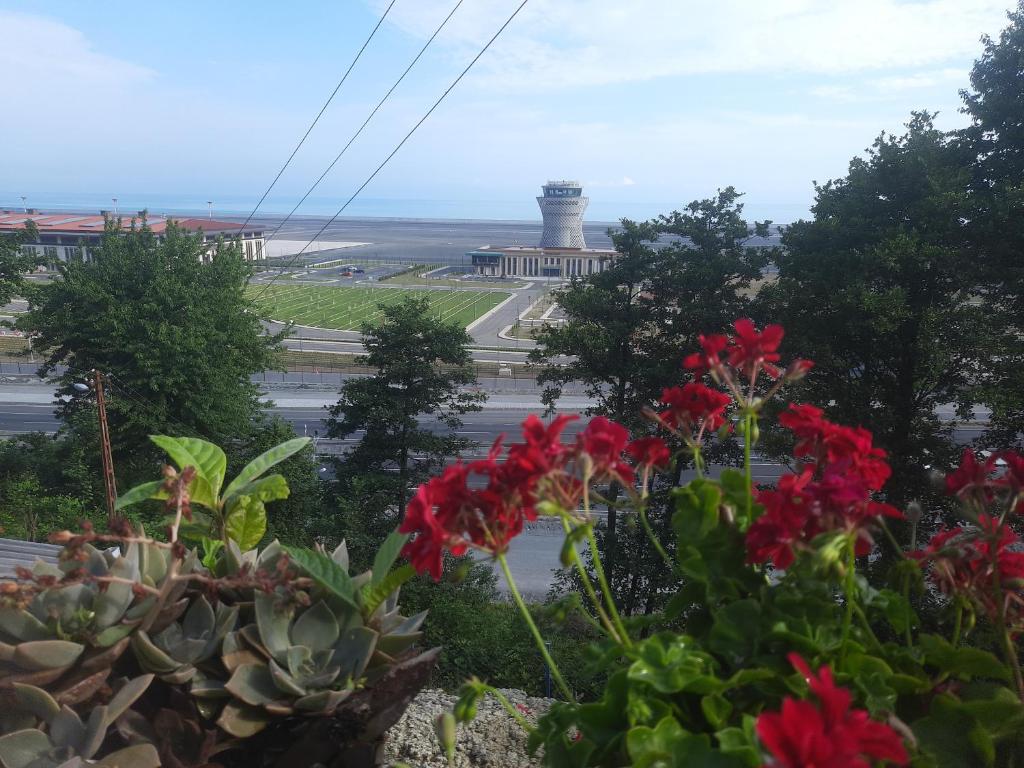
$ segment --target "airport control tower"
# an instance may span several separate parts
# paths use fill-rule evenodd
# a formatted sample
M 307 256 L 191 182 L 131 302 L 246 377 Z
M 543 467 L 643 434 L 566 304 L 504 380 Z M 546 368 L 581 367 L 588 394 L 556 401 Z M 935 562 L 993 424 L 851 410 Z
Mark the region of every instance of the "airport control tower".
M 543 232 L 539 247 L 544 248 L 586 248 L 582 227 L 584 213 L 589 201 L 587 197 L 582 196 L 582 186 L 578 181 L 549 181 L 543 187 L 543 196 L 537 198 L 543 218 Z

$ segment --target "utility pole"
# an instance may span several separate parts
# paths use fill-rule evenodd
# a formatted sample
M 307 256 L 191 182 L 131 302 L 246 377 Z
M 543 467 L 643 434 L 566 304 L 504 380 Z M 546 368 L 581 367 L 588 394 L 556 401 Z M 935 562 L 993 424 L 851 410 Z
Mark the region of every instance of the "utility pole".
M 99 370 L 94 369 L 94 387 L 96 394 L 98 410 L 101 442 L 102 461 L 108 513 L 108 523 L 112 523 L 116 519 L 115 504 L 117 496 L 116 483 L 114 474 L 110 440 L 103 383 L 103 376 Z

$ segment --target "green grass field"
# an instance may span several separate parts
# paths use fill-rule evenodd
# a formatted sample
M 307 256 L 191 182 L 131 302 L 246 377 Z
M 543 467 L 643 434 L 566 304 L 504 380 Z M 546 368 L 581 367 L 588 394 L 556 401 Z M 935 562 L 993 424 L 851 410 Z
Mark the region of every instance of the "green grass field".
M 491 291 L 468 291 L 418 290 L 395 287 L 336 287 L 304 285 L 273 285 L 268 288 L 255 284 L 249 287 L 250 294 L 264 304 L 271 318 L 303 325 L 342 330 L 358 330 L 363 322 L 374 323 L 382 316 L 377 304 L 394 304 L 406 296 L 427 297 L 433 310 L 444 320 L 466 326 L 506 299 L 511 294 Z

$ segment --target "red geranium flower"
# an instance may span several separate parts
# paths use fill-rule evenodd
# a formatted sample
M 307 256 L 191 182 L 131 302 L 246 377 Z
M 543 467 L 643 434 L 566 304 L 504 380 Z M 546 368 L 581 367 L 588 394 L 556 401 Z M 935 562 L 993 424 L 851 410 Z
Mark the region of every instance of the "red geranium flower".
M 634 478 L 632 467 L 621 458 L 629 438 L 629 433 L 624 427 L 600 415 L 591 420 L 587 426 L 577 437 L 577 451 L 588 456 L 592 464 L 593 478 L 614 478 L 625 484 L 631 484 Z
M 993 620 L 999 616 L 999 606 L 994 597 L 995 578 L 997 571 L 1002 594 L 1004 612 L 1016 631 L 1020 631 L 1024 622 L 1024 598 L 1020 586 L 1024 581 L 1024 552 L 1015 551 L 1020 538 L 1007 524 L 1000 527 L 998 520 L 986 514 L 980 514 L 977 527 L 946 528 L 936 533 L 924 550 L 913 553 L 916 558 L 930 563 L 929 578 L 938 589 L 948 595 L 960 594 L 969 599 Z M 993 542 L 995 546 L 995 563 L 993 563 Z
M 969 448 L 965 448 L 962 455 L 960 466 L 945 478 L 946 490 L 948 494 L 965 498 L 969 497 L 978 499 L 984 504 L 991 500 L 992 496 L 990 484 L 998 456 L 991 455 L 979 463 L 973 451 Z
M 757 371 L 762 369 L 773 378 L 778 378 L 781 371 L 773 364 L 781 359 L 777 351 L 784 335 L 784 328 L 779 325 L 769 325 L 759 332 L 751 320 L 744 318 L 735 321 L 734 326 L 736 332 L 729 350 L 728 360 L 730 365 L 743 373 L 749 379 L 753 379 Z
M 805 677 L 819 704 L 787 697 L 783 700 L 781 712 L 765 712 L 758 717 L 756 727 L 760 739 L 771 756 L 770 768 L 871 768 L 875 761 L 902 766 L 909 764 L 909 757 L 898 733 L 886 724 L 872 720 L 866 710 L 851 708 L 851 693 L 835 685 L 828 666 L 821 667 L 817 675 L 813 675 L 806 663 L 796 654 L 789 654 L 789 660 Z
M 823 411 L 815 406 L 804 404 L 791 404 L 788 410 L 779 415 L 779 424 L 793 432 L 797 438 L 793 456 L 809 459 L 821 470 L 830 465 L 836 470 L 847 471 L 858 476 L 872 490 L 879 491 L 892 472 L 885 460 L 886 454 L 884 450 L 873 445 L 873 435 L 867 430 L 859 427 L 853 428 L 836 424 L 824 418 Z
M 685 427 L 696 433 L 703 427 L 712 430 L 717 429 L 724 421 L 724 413 L 731 400 L 729 396 L 717 390 L 712 389 L 699 382 L 689 382 L 681 387 L 674 387 L 663 389 L 660 402 L 670 407 L 659 414 L 662 421 L 674 428 Z
M 667 445 L 660 437 L 645 437 L 633 441 L 626 446 L 626 453 L 640 465 L 662 468 L 669 466 L 671 453 Z
M 699 335 L 699 341 L 702 351 L 698 353 L 693 353 L 685 357 L 683 361 L 683 367 L 693 372 L 694 376 L 699 379 L 705 374 L 721 365 L 720 355 L 727 347 L 729 340 L 725 335 L 718 334 L 706 335 Z

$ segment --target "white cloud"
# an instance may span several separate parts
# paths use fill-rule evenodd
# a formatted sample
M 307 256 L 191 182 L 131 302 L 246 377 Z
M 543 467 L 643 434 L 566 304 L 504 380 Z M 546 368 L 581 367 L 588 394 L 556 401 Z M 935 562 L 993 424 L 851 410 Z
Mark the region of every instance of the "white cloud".
M 45 17 L 4 11 L 0 11 L 0 29 L 4 30 L 3 43 L 0 47 L 0 71 L 17 74 L 16 78 L 5 80 L 5 90 L 9 97 L 12 87 L 15 91 L 34 92 L 56 103 L 68 97 L 76 98 L 84 96 L 92 99 L 140 85 L 154 78 L 156 73 L 145 67 L 97 52 L 81 32 L 60 22 Z
M 769 73 L 792 72 L 834 74 L 926 67 L 978 54 L 981 33 L 995 33 L 1005 25 L 1008 0 L 782 0 L 771 2 L 750 0 L 532 0 L 477 66 L 489 85 L 510 88 L 568 87 L 639 81 L 660 77 L 707 73 Z M 442 36 L 447 43 L 468 52 L 483 43 L 518 4 L 518 0 L 478 0 L 459 9 Z M 396 5 L 388 19 L 415 36 L 427 36 L 450 8 L 451 0 L 420 0 Z M 374 7 L 383 8 L 384 0 L 368 0 Z

